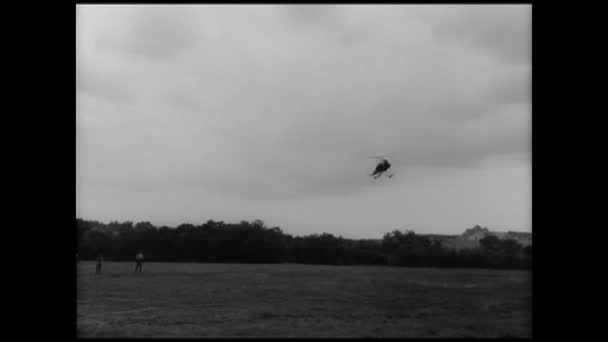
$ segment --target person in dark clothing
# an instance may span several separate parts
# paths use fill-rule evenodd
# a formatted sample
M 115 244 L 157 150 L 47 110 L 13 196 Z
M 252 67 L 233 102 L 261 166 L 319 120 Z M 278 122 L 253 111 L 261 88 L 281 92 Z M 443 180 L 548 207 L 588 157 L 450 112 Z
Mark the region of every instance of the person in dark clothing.
M 99 253 L 96 259 L 96 274 L 101 274 L 102 269 L 102 265 L 104 260 L 103 256 L 100 254 Z
M 136 256 L 136 263 L 135 272 L 142 272 L 142 266 L 144 257 L 143 256 L 142 252 L 139 252 Z

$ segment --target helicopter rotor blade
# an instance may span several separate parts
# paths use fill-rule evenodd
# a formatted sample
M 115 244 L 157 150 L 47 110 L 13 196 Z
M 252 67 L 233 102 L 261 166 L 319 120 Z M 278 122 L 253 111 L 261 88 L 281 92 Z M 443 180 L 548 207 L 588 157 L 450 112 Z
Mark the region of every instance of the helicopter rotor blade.
M 367 158 L 384 159 L 388 159 L 386 158 L 391 157 L 397 153 L 395 152 L 391 152 L 386 154 L 377 156 L 370 156 Z

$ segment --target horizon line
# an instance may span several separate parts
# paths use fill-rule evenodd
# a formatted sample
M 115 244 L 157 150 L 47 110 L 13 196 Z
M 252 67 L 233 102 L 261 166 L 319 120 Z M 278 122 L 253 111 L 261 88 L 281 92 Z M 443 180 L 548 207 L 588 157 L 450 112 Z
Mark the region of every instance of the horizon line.
M 341 235 L 328 232 L 301 234 L 296 234 L 286 233 L 282 227 L 278 226 L 266 226 L 266 222 L 261 219 L 254 219 L 250 221 L 244 220 L 237 222 L 230 222 L 223 220 L 219 220 L 209 219 L 206 221 L 198 224 L 183 222 L 173 226 L 167 225 L 156 225 L 150 221 L 136 221 L 128 220 L 122 221 L 114 220 L 110 220 L 106 222 L 99 220 L 76 217 L 77 220 L 90 221 L 97 222 L 106 225 L 115 222 L 121 224 L 129 222 L 134 225 L 138 223 L 149 223 L 157 229 L 164 227 L 171 229 L 176 229 L 182 225 L 187 225 L 200 226 L 210 221 L 217 223 L 222 223 L 226 225 L 236 225 L 240 224 L 244 221 L 248 223 L 252 223 L 258 220 L 264 224 L 264 228 L 268 229 L 279 228 L 284 234 L 296 237 L 300 236 L 304 237 L 305 236 L 329 234 L 340 238 L 354 240 L 371 240 L 382 239 L 382 237 L 378 238 L 348 238 Z M 493 230 L 483 225 L 476 224 L 476 225 L 466 228 L 460 233 L 419 233 L 412 229 L 394 229 L 381 234 L 383 236 L 394 231 L 407 232 L 413 232 L 418 235 L 455 236 L 461 236 L 469 229 L 477 227 L 484 228 L 493 233 L 510 233 L 508 232 L 519 233 L 532 234 L 532 231 L 526 231 L 510 229 L 504 230 Z

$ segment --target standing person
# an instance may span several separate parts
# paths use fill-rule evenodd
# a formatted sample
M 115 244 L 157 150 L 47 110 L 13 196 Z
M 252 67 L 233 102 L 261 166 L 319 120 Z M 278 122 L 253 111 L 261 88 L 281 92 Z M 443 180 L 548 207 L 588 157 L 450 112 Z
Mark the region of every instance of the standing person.
M 143 256 L 142 252 L 140 251 L 136 256 L 136 263 L 135 272 L 142 272 L 142 265 L 144 257 Z
M 96 274 L 101 274 L 102 268 L 102 266 L 104 259 L 102 254 L 98 254 L 97 258 L 96 259 Z

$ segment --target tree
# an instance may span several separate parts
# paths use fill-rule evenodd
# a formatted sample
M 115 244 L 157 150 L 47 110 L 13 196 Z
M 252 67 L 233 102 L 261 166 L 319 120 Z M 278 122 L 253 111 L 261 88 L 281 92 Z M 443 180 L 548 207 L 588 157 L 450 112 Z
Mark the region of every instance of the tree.
M 499 251 L 501 246 L 501 242 L 499 238 L 493 235 L 489 235 L 480 239 L 479 241 L 482 247 L 489 251 L 495 252 Z
M 532 246 L 523 247 L 513 240 L 501 240 L 494 236 L 487 236 L 480 240 L 481 247 L 456 251 L 443 246 L 440 241 L 409 231 L 396 230 L 385 234 L 381 240 L 349 240 L 326 233 L 294 237 L 285 233 L 278 227 L 267 228 L 261 220 L 231 224 L 210 220 L 200 225 L 182 224 L 175 228 L 164 226 L 157 228 L 149 222 L 111 222 L 106 224 L 95 221 L 76 219 L 76 226 L 79 245 L 78 254 L 81 259 L 92 260 L 100 252 L 109 260 L 131 261 L 138 250 L 143 250 L 148 260 L 182 262 L 186 261 L 209 262 L 270 263 L 291 262 L 317 264 L 353 264 L 413 266 L 519 268 L 531 268 Z
M 523 256 L 523 248 L 516 240 L 512 239 L 506 239 L 502 241 L 502 245 L 501 248 L 505 255 L 510 258 L 518 258 L 522 256 Z

